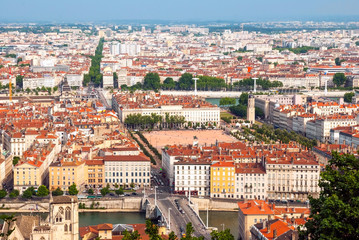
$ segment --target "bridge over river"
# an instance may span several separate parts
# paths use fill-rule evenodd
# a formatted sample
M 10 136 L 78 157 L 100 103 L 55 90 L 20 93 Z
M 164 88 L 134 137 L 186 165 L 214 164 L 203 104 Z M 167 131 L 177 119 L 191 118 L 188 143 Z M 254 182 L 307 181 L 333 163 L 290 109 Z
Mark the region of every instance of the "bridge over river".
M 172 231 L 179 237 L 185 232 L 187 223 L 191 222 L 194 229 L 194 236 L 198 237 L 203 235 L 205 239 L 211 239 L 210 230 L 206 226 L 201 219 L 199 215 L 198 208 L 193 204 L 186 198 L 168 194 L 169 193 L 160 193 L 156 195 L 152 193 L 144 196 L 143 207 L 146 212 L 146 218 L 156 218 L 160 217 L 161 219 L 166 225 L 169 232 Z M 175 201 L 179 202 L 177 207 Z

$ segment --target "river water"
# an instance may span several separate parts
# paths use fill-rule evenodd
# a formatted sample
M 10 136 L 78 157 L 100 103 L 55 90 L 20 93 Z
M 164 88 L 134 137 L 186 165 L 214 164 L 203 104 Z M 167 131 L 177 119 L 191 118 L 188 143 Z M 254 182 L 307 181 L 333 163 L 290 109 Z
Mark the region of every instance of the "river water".
M 145 223 L 145 213 L 143 212 L 87 212 L 79 213 L 79 225 L 80 227 L 92 225 L 96 225 L 102 223 L 110 223 L 115 224 L 117 223 L 128 224 Z M 237 212 L 229 212 L 209 211 L 208 218 L 209 226 L 218 228 L 220 232 L 223 228 L 222 224 L 224 224 L 224 229 L 229 228 L 236 240 L 238 236 L 238 222 L 237 218 L 238 214 Z M 206 225 L 206 218 L 207 214 L 206 211 L 201 211 L 200 216 Z M 41 218 L 45 220 L 48 214 L 44 213 L 41 213 Z M 23 213 L 28 215 L 31 213 Z M 34 214 L 39 214 L 38 212 Z M 0 211 L 0 215 L 2 214 Z
M 215 105 L 219 106 L 219 105 L 221 98 L 206 98 L 205 100 L 210 103 Z M 236 100 L 236 106 L 238 103 L 238 98 L 234 99 Z

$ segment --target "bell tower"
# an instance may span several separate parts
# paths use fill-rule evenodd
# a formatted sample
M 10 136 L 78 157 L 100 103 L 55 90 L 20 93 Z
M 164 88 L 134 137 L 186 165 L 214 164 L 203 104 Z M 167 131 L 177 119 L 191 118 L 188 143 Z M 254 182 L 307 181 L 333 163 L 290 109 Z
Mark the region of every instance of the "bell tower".
M 78 201 L 77 197 L 71 196 L 55 196 L 50 203 L 50 209 L 49 220 L 51 228 L 51 239 L 56 240 L 79 240 L 79 230 L 78 207 Z
M 253 95 L 249 95 L 248 100 L 247 115 L 247 119 L 251 124 L 255 123 L 255 99 Z

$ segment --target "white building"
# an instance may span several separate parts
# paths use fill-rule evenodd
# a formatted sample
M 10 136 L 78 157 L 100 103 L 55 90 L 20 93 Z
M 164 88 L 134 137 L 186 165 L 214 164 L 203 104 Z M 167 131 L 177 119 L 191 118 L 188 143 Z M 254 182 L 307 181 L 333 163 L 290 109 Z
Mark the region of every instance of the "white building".
M 174 163 L 174 190 L 178 192 L 185 192 L 188 194 L 189 190 L 193 194 L 201 196 L 210 196 L 210 169 L 211 161 L 203 160 L 197 160 L 187 159 L 185 160 Z
M 306 200 L 310 194 L 314 197 L 318 196 L 320 190 L 318 184 L 320 176 L 320 167 L 318 162 L 314 160 L 313 156 L 306 153 L 299 153 L 294 152 L 290 153 L 285 153 L 281 155 L 266 157 L 265 162 L 268 181 L 268 199 L 283 199 L 281 200 L 293 199 Z
M 123 186 L 130 186 L 132 183 L 136 186 L 150 186 L 150 159 L 143 154 L 137 155 L 117 155 L 105 156 L 103 157 L 105 168 L 105 183 L 122 185 Z
M 267 197 L 267 175 L 265 170 L 263 166 L 257 163 L 239 163 L 235 165 L 235 197 L 243 199 L 260 199 L 265 200 Z

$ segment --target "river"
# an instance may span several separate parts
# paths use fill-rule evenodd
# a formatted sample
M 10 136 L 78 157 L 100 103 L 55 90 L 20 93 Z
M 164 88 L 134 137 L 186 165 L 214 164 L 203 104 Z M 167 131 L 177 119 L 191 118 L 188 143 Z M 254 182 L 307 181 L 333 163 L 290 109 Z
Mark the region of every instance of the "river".
M 210 103 L 215 105 L 219 106 L 219 105 L 221 98 L 206 98 L 205 100 Z M 238 104 L 238 100 L 240 99 L 236 98 L 235 97 L 236 102 L 236 106 Z
M 143 212 L 87 212 L 79 213 L 79 225 L 80 227 L 92 225 L 96 225 L 102 223 L 110 223 L 114 224 L 119 223 L 126 224 L 145 223 L 145 213 Z M 222 224 L 224 224 L 224 228 L 229 228 L 236 240 L 238 236 L 238 212 L 229 212 L 209 211 L 208 218 L 210 227 L 216 227 L 220 232 L 223 228 Z M 201 211 L 200 215 L 204 223 L 206 224 L 206 211 Z M 41 218 L 45 220 L 48 214 L 44 213 L 41 213 Z M 29 213 L 23 213 L 27 215 L 31 213 Z M 0 215 L 2 214 L 0 210 Z

